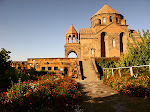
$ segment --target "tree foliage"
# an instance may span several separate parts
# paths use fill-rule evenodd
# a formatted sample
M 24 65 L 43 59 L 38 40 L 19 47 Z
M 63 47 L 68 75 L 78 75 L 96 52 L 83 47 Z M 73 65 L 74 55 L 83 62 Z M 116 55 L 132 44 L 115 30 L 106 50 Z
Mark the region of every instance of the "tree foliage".
M 0 75 L 5 75 L 6 71 L 10 68 L 10 62 L 12 61 L 9 60 L 10 58 L 9 54 L 12 52 L 8 51 L 6 51 L 3 47 L 0 52 Z
M 102 68 L 115 68 L 116 66 L 115 67 L 115 62 L 112 60 L 105 60 L 103 57 L 101 60 L 96 63 Z
M 137 41 L 135 37 L 134 39 L 134 37 L 130 31 L 130 36 L 133 40 L 132 44 L 130 41 L 128 44 L 128 48 L 127 46 L 128 51 L 127 53 L 121 56 L 119 61 L 116 64 L 116 66 L 120 67 L 121 66 L 131 66 L 144 65 L 148 65 L 150 62 L 150 33 L 148 29 L 146 32 L 143 30 L 142 29 L 143 35 L 142 37 L 140 32 L 139 30 L 140 36 L 141 41 Z

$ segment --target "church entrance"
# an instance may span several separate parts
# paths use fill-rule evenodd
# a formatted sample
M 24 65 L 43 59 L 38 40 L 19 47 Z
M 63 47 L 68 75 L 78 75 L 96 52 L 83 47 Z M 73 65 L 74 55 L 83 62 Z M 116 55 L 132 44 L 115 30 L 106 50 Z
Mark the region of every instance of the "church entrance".
M 101 57 L 105 57 L 106 56 L 105 53 L 105 37 L 104 39 L 105 35 L 105 32 L 101 33 Z

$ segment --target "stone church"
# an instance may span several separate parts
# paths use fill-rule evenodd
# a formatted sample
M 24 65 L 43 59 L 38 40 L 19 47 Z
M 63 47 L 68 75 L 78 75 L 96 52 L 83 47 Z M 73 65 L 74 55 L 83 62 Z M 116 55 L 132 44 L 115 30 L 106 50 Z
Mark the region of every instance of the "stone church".
M 96 80 L 98 79 L 99 74 L 95 63 L 95 59 L 97 58 L 101 59 L 102 57 L 105 58 L 119 58 L 123 53 L 124 55 L 127 51 L 127 43 L 132 41 L 131 37 L 129 35 L 129 30 L 133 35 L 139 41 L 140 37 L 139 33 L 134 30 L 130 30 L 128 29 L 128 24 L 127 26 L 126 21 L 123 16 L 123 15 L 118 12 L 109 6 L 109 5 L 105 4 L 102 8 L 91 17 L 91 27 L 89 28 L 80 28 L 78 33 L 75 29 L 73 25 L 72 24 L 66 34 L 66 44 L 64 45 L 65 49 L 65 58 L 28 58 L 28 60 L 24 62 L 13 62 L 11 67 L 15 67 L 17 69 L 29 69 L 32 67 L 36 68 L 36 70 L 54 71 L 58 74 L 64 74 L 68 76 L 71 76 L 75 78 L 82 79 L 81 76 L 83 77 L 83 73 L 87 79 Z M 77 56 L 77 58 L 68 58 L 68 55 L 72 52 L 74 52 Z
M 126 25 L 126 21 L 123 16 L 123 15 L 118 12 L 109 6 L 110 5 L 105 4 L 100 10 L 91 17 L 91 27 L 89 28 L 80 28 L 79 31 L 79 35 L 73 26 L 72 24 L 71 26 L 66 34 L 65 54 L 66 59 L 67 58 L 69 53 L 71 52 L 75 52 L 80 60 L 88 59 L 92 57 L 98 58 L 103 57 L 109 58 L 116 57 L 120 57 L 122 53 L 126 53 L 127 51 L 127 45 L 128 41 L 132 41 L 132 40 L 129 36 L 129 31 L 127 23 Z M 139 38 L 139 34 L 136 31 L 132 30 L 134 37 Z

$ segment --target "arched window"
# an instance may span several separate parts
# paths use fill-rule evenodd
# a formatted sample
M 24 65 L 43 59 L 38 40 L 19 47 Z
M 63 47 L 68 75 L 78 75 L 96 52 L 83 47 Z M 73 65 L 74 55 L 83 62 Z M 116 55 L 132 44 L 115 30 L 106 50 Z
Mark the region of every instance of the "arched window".
M 106 21 L 105 17 L 103 17 L 103 23 L 107 22 Z
M 69 35 L 68 42 L 69 43 L 71 43 L 71 35 Z
M 116 23 L 118 23 L 118 18 L 116 18 Z
M 104 32 L 102 32 L 101 35 L 101 57 L 105 57 L 106 56 L 105 51 L 105 37 L 106 33 Z
M 94 49 L 92 47 L 91 52 L 92 56 L 94 53 Z
M 113 47 L 115 47 L 115 39 L 113 39 L 112 42 Z
M 99 24 L 101 24 L 101 19 L 99 19 Z
M 122 54 L 123 50 L 123 33 L 124 32 L 120 33 L 120 51 Z
M 110 16 L 110 22 L 112 22 L 112 16 Z

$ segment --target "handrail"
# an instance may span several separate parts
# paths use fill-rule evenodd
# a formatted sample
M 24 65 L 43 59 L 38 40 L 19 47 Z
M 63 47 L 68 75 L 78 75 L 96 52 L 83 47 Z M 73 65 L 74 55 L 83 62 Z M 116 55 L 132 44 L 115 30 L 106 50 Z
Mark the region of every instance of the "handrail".
M 130 68 L 130 72 L 131 76 L 135 75 L 133 73 L 133 68 L 136 67 L 145 67 L 149 66 L 149 74 L 150 72 L 150 63 L 149 65 L 145 65 L 135 66 L 121 67 L 114 68 L 102 68 L 103 70 L 112 69 L 112 76 L 114 76 L 114 74 L 113 69 L 119 69 L 119 75 L 121 78 L 121 73 L 120 69 L 123 68 Z

